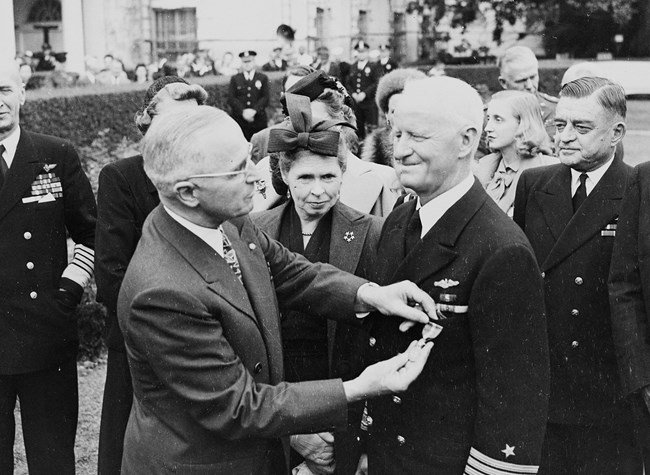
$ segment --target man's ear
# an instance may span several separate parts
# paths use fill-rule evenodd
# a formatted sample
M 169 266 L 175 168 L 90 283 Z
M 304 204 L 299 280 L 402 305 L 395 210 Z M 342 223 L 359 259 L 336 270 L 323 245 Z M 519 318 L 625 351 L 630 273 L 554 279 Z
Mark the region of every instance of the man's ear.
M 288 181 L 286 172 L 284 170 L 280 169 L 282 179 L 284 183 L 288 186 Z
M 507 89 L 507 84 L 505 79 L 501 76 L 499 76 L 498 79 L 498 81 L 501 86 L 504 90 Z
M 474 151 L 475 145 L 480 135 L 479 131 L 474 127 L 469 126 L 460 131 L 460 145 L 459 156 L 464 157 L 470 154 Z
M 178 201 L 184 205 L 192 208 L 196 207 L 200 204 L 195 192 L 196 192 L 197 188 L 195 184 L 189 181 L 182 181 L 175 184 L 173 189 L 176 194 Z
M 612 145 L 615 146 L 620 142 L 621 142 L 625 135 L 626 131 L 626 125 L 625 123 L 621 121 L 614 124 L 613 127 Z

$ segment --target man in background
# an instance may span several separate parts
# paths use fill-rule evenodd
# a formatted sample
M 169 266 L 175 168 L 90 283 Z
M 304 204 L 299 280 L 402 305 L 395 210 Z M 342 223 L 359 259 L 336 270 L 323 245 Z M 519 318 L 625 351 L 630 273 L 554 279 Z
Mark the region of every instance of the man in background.
M 229 88 L 228 103 L 231 109 L 231 116 L 240 126 L 247 140 L 251 139 L 252 135 L 268 126 L 266 108 L 269 102 L 269 90 L 268 77 L 264 74 L 256 71 L 255 59 L 257 55 L 256 51 L 249 50 L 239 53 L 243 71 L 231 77 Z

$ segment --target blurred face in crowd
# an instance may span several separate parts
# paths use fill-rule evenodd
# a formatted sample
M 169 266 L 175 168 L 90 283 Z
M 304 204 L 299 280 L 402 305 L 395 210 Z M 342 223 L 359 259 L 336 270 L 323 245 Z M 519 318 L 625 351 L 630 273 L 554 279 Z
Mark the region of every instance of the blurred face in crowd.
M 357 60 L 362 62 L 368 60 L 369 56 L 369 50 L 367 49 L 362 49 L 357 52 Z
M 19 123 L 19 119 L 20 107 L 25 103 L 25 92 L 22 80 L 19 73 L 18 65 L 13 61 L 7 61 L 5 62 L 0 62 L 0 140 L 5 139 L 8 135 L 15 130 Z
M 147 76 L 148 74 L 146 66 L 142 65 L 140 65 L 136 67 L 135 73 L 137 81 L 137 82 L 142 83 L 147 81 Z
M 246 72 L 249 72 L 255 69 L 255 62 L 254 57 L 245 57 L 244 59 L 243 57 L 241 61 L 242 65 L 242 70 Z
M 26 85 L 33 74 L 31 66 L 28 64 L 21 64 L 20 67 L 19 72 L 22 82 Z
M 442 114 L 423 108 L 418 102 L 416 97 L 403 95 L 393 116 L 394 150 L 395 168 L 402 185 L 415 191 L 423 204 L 449 189 L 450 179 L 456 175 L 459 164 L 459 134 L 454 125 L 445 120 Z
M 621 118 L 614 114 L 605 110 L 598 102 L 595 93 L 590 96 L 581 98 L 565 97 L 560 98 L 556 110 L 555 118 L 556 132 L 555 139 L 559 158 L 561 162 L 579 171 L 587 172 L 597 169 L 614 156 L 616 144 L 622 139 L 625 133 L 625 123 Z
M 535 94 L 539 85 L 538 62 L 533 56 L 529 58 L 524 58 L 504 64 L 501 71 L 501 75 L 499 78 L 499 82 L 504 89 L 526 91 Z
M 306 152 L 293 161 L 288 172 L 282 171 L 283 179 L 289 188 L 297 214 L 304 221 L 318 220 L 332 208 L 338 200 L 342 181 L 342 171 L 337 157 L 323 156 Z
M 487 143 L 488 147 L 493 150 L 502 150 L 515 144 L 515 138 L 519 128 L 519 121 L 514 115 L 511 107 L 506 101 L 495 99 L 489 103 L 487 111 L 487 122 L 485 128 Z

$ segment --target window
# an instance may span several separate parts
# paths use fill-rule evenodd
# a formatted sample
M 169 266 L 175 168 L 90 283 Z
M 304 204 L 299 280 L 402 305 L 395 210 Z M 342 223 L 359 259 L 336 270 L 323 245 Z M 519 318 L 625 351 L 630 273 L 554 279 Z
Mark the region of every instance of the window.
M 196 8 L 182 8 L 180 9 L 154 9 L 155 21 L 155 44 L 156 52 L 162 56 L 174 54 L 180 54 L 193 51 L 198 47 L 197 36 Z

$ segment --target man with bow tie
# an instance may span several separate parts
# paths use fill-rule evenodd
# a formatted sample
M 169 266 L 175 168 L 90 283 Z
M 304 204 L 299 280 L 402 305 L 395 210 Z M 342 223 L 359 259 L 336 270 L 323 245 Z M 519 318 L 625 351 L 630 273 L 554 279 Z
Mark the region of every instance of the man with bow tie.
M 19 126 L 19 112 L 25 100 L 24 87 L 16 64 L 12 60 L 0 61 L 0 237 L 0 384 L 0 473 L 13 474 L 15 429 L 14 410 L 19 399 L 29 474 L 75 474 L 74 446 L 78 412 L 76 355 L 78 348 L 77 326 L 74 313 L 93 272 L 96 207 L 93 192 L 72 144 L 58 138 L 29 132 Z M 68 263 L 67 234 L 75 243 L 73 259 Z
M 588 474 L 593 475 L 642 474 L 639 449 L 635 442 L 630 408 L 622 396 L 611 326 L 607 282 L 618 218 L 624 191 L 632 170 L 615 151 L 625 134 L 626 98 L 621 86 L 603 78 L 585 77 L 567 83 L 562 88 L 555 115 L 556 141 L 560 164 L 525 170 L 517 186 L 514 208 L 514 220 L 524 230 L 532 245 L 541 268 L 544 283 L 549 337 L 551 379 L 548 421 L 540 473 L 556 475 Z
M 523 233 L 498 207 L 471 173 L 471 163 L 477 148 L 483 120 L 482 100 L 471 86 L 455 78 L 437 77 L 408 81 L 393 114 L 395 168 L 402 185 L 416 193 L 418 198 L 396 207 L 385 221 L 379 243 L 375 268 L 369 277 L 382 285 L 409 278 L 435 299 L 439 314 L 433 325 L 416 325 L 406 333 L 401 333 L 397 323 L 380 317 L 372 319 L 367 350 L 368 363 L 381 360 L 418 335 L 435 335 L 434 347 L 421 376 L 406 393 L 391 395 L 368 402 L 368 473 L 375 475 L 435 474 L 439 475 L 536 473 L 545 429 L 548 388 L 548 356 L 542 282 L 532 249 Z
M 269 102 L 269 90 L 268 77 L 264 74 L 256 71 L 256 61 L 257 52 L 250 50 L 239 53 L 242 71 L 231 77 L 229 88 L 228 103 L 231 109 L 231 115 L 240 126 L 247 140 L 251 139 L 252 135 L 268 126 L 266 108 Z

